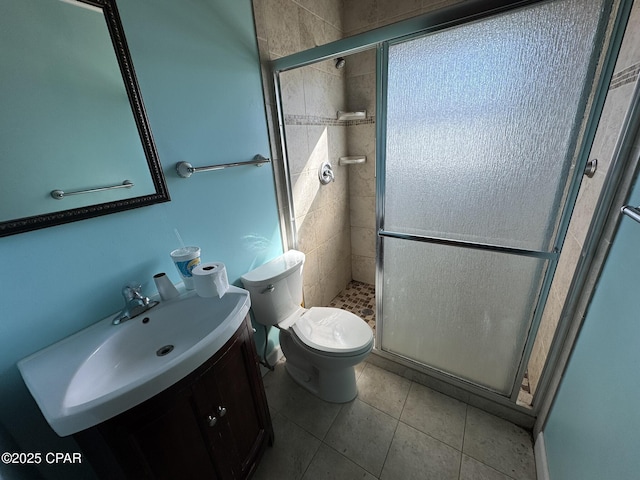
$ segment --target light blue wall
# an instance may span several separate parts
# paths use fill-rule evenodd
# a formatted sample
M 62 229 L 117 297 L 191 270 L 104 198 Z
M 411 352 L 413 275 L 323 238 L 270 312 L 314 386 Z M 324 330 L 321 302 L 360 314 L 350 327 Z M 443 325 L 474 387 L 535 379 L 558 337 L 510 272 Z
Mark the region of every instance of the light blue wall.
M 640 276 L 640 224 L 625 216 L 611 248 L 601 277 L 544 431 L 551 480 L 590 480 L 638 478 L 640 470 L 640 371 L 640 297 L 637 292 Z M 640 182 L 637 182 L 629 204 L 640 205 Z
M 72 439 L 61 439 L 49 428 L 24 385 L 15 365 L 16 361 L 122 308 L 121 286 L 132 279 L 142 282 L 147 295 L 156 292 L 151 275 L 165 270 L 176 283 L 179 279 L 169 257 L 169 251 L 178 246 L 173 228 L 178 229 L 186 243 L 200 245 L 204 261 L 225 261 L 231 281 L 237 282 L 241 274 L 282 252 L 271 166 L 238 168 L 199 174 L 183 180 L 174 173 L 175 162 L 186 160 L 197 166 L 250 159 L 257 153 L 270 156 L 258 57 L 250 0 L 128 0 L 118 2 L 127 38 L 172 201 L 166 203 L 0 239 L 2 265 L 0 337 L 0 418 L 26 451 L 78 451 Z M 91 472 L 77 466 L 57 468 L 47 466 L 42 470 L 51 478 L 91 478 Z
M 18 2 L 2 2 L 0 9 L 0 65 L 12 65 L 0 71 L 0 92 L 11 92 L 2 96 L 2 112 L 0 116 L 0 159 L 12 160 L 3 162 L 2 171 L 4 181 L 0 190 L 0 221 L 120 200 L 128 197 L 148 195 L 155 192 L 116 57 L 103 13 L 60 1 L 40 0 L 22 0 Z M 126 178 L 134 183 L 134 188 L 96 192 L 89 195 L 66 196 L 64 201 L 55 201 L 47 194 L 54 189 L 71 190 L 121 184 Z M 69 148 L 70 139 L 84 138 Z M 37 142 L 31 139 L 37 131 Z M 101 115 L 86 115 L 93 111 Z

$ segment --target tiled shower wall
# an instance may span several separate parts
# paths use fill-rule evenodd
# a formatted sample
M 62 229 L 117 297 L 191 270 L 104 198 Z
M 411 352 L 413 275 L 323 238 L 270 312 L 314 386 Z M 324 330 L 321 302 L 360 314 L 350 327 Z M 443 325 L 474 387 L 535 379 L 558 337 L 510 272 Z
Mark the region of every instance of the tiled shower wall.
M 375 208 L 376 204 L 375 165 L 376 159 L 375 138 L 375 108 L 376 70 L 375 49 L 347 57 L 346 73 L 347 77 L 347 104 L 349 110 L 367 110 L 367 120 L 350 122 L 347 128 L 347 143 L 349 155 L 366 155 L 366 164 L 349 165 L 349 191 L 351 240 L 352 250 L 352 278 L 357 281 L 375 285 L 376 246 L 376 225 Z
M 320 70 L 314 65 L 281 74 L 285 120 L 285 130 L 297 234 L 298 248 L 306 254 L 304 277 L 304 297 L 306 306 L 325 306 L 351 281 L 351 250 L 348 167 L 338 165 L 338 157 L 346 155 L 346 125 L 336 120 L 336 111 L 344 106 L 344 80 L 343 71 L 334 69 L 332 62 L 323 62 L 325 66 L 334 70 Z M 323 186 L 319 180 L 319 169 L 322 163 L 331 162 L 336 181 Z M 305 98 L 295 98 L 303 90 Z
M 306 254 L 304 277 L 304 290 L 305 306 L 325 306 L 351 281 L 351 243 L 348 168 L 339 166 L 338 157 L 347 155 L 346 123 L 337 121 L 335 112 L 346 109 L 345 90 L 345 71 L 336 69 L 333 60 L 283 73 L 280 78 L 282 90 L 285 129 L 298 248 Z M 256 28 L 263 65 L 268 61 L 342 38 L 342 0 L 308 1 L 276 0 L 253 0 Z M 325 160 L 332 164 L 336 180 L 328 185 L 321 185 L 318 178 L 318 169 Z M 273 93 L 267 87 L 266 96 L 270 118 L 275 110 Z

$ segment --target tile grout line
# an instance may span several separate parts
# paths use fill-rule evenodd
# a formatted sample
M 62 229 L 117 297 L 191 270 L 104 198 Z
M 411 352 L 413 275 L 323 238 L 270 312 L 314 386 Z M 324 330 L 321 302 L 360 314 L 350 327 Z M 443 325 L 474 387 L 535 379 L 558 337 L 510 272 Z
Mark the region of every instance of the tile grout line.
M 314 453 L 309 462 L 306 466 L 300 477 L 300 480 L 302 480 L 306 474 L 310 466 L 317 455 L 323 443 L 324 442 L 320 441 Z M 295 425 L 297 425 L 296 423 L 292 421 Z
M 462 437 L 462 443 L 460 451 L 461 453 L 459 469 L 458 474 L 458 480 L 461 480 L 461 473 L 463 457 L 465 455 L 464 450 L 466 431 L 468 416 L 469 407 L 468 403 L 465 403 L 465 420 L 463 428 Z
M 378 478 L 380 477 L 375 475 L 364 467 L 359 464 L 352 459 L 345 455 L 341 452 L 329 445 L 323 442 L 321 443 L 345 459 L 352 464 L 355 465 L 363 471 L 371 475 L 377 479 L 380 479 Z
M 410 394 L 415 382 L 411 380 L 410 383 L 409 388 L 407 391 L 407 393 L 401 410 L 398 418 L 399 422 L 401 418 L 405 408 Z
M 469 454 L 463 454 L 471 458 L 482 465 L 496 472 L 510 480 L 520 480 L 516 478 L 492 466 L 473 456 Z
M 401 421 L 400 420 L 400 418 L 408 397 L 408 392 L 406 397 L 400 414 L 397 418 L 385 411 L 369 403 L 363 399 L 359 398 L 359 396 L 355 396 L 357 397 L 352 401 L 358 400 L 365 404 L 366 405 L 395 420 Z
M 411 388 L 414 382 L 412 380 L 404 400 L 402 408 L 398 417 L 396 425 L 388 447 L 385 456 L 380 473 L 380 474 L 377 478 L 381 476 L 387 461 L 390 450 L 395 438 L 399 424 L 401 423 L 400 419 L 404 410 Z M 383 413 L 387 413 L 382 411 L 377 409 Z M 371 406 L 375 409 L 377 407 Z
M 380 471 L 380 475 L 376 476 L 376 478 L 380 478 L 384 470 L 384 468 L 388 459 L 388 456 L 392 445 L 395 438 L 400 421 L 399 419 L 395 419 L 397 423 L 396 423 L 392 437 L 386 451 L 384 460 Z
M 342 404 L 336 415 L 333 419 L 332 421 L 320 440 L 323 444 L 327 444 L 325 442 L 326 436 L 327 438 L 328 433 L 334 425 L 336 421 L 339 417 L 343 410 L 346 404 Z M 329 446 L 328 443 L 327 446 Z
M 468 453 L 464 453 L 464 447 L 466 430 L 468 418 L 469 409 L 470 405 L 468 403 L 465 416 L 465 424 L 463 432 L 463 443 L 461 453 L 468 456 L 476 461 L 489 468 L 503 475 L 512 480 L 518 480 L 510 475 L 505 473 L 477 458 Z M 462 456 L 461 457 L 461 464 L 462 466 Z M 459 476 L 461 472 L 461 466 L 460 470 Z
M 294 3 L 300 7 L 301 9 L 305 10 L 323 22 L 327 24 L 336 29 L 336 30 L 340 32 L 341 36 L 344 36 L 344 32 L 342 28 L 335 25 L 328 20 L 322 17 L 318 14 L 312 11 L 308 8 L 304 6 L 296 0 L 293 0 L 293 4 Z

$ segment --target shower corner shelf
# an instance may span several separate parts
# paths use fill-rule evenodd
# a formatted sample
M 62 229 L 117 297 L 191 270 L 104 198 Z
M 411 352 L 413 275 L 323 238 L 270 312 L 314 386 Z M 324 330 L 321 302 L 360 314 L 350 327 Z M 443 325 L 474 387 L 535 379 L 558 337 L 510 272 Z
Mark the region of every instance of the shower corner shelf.
M 358 155 L 360 156 L 348 156 L 340 157 L 339 160 L 339 166 L 350 165 L 362 164 L 366 163 L 366 156 L 362 155 Z
M 364 120 L 366 117 L 366 110 L 362 110 L 358 111 L 337 111 L 337 120 L 341 120 L 345 121 L 352 120 Z

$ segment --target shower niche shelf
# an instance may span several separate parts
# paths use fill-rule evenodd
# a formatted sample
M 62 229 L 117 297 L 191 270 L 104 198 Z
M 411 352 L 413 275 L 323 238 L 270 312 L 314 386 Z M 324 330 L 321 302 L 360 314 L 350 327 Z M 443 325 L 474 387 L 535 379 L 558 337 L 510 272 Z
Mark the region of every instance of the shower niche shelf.
M 340 157 L 339 160 L 339 164 L 340 166 L 351 165 L 355 165 L 362 164 L 366 163 L 366 156 L 362 155 L 358 155 L 354 156 L 348 156 Z

